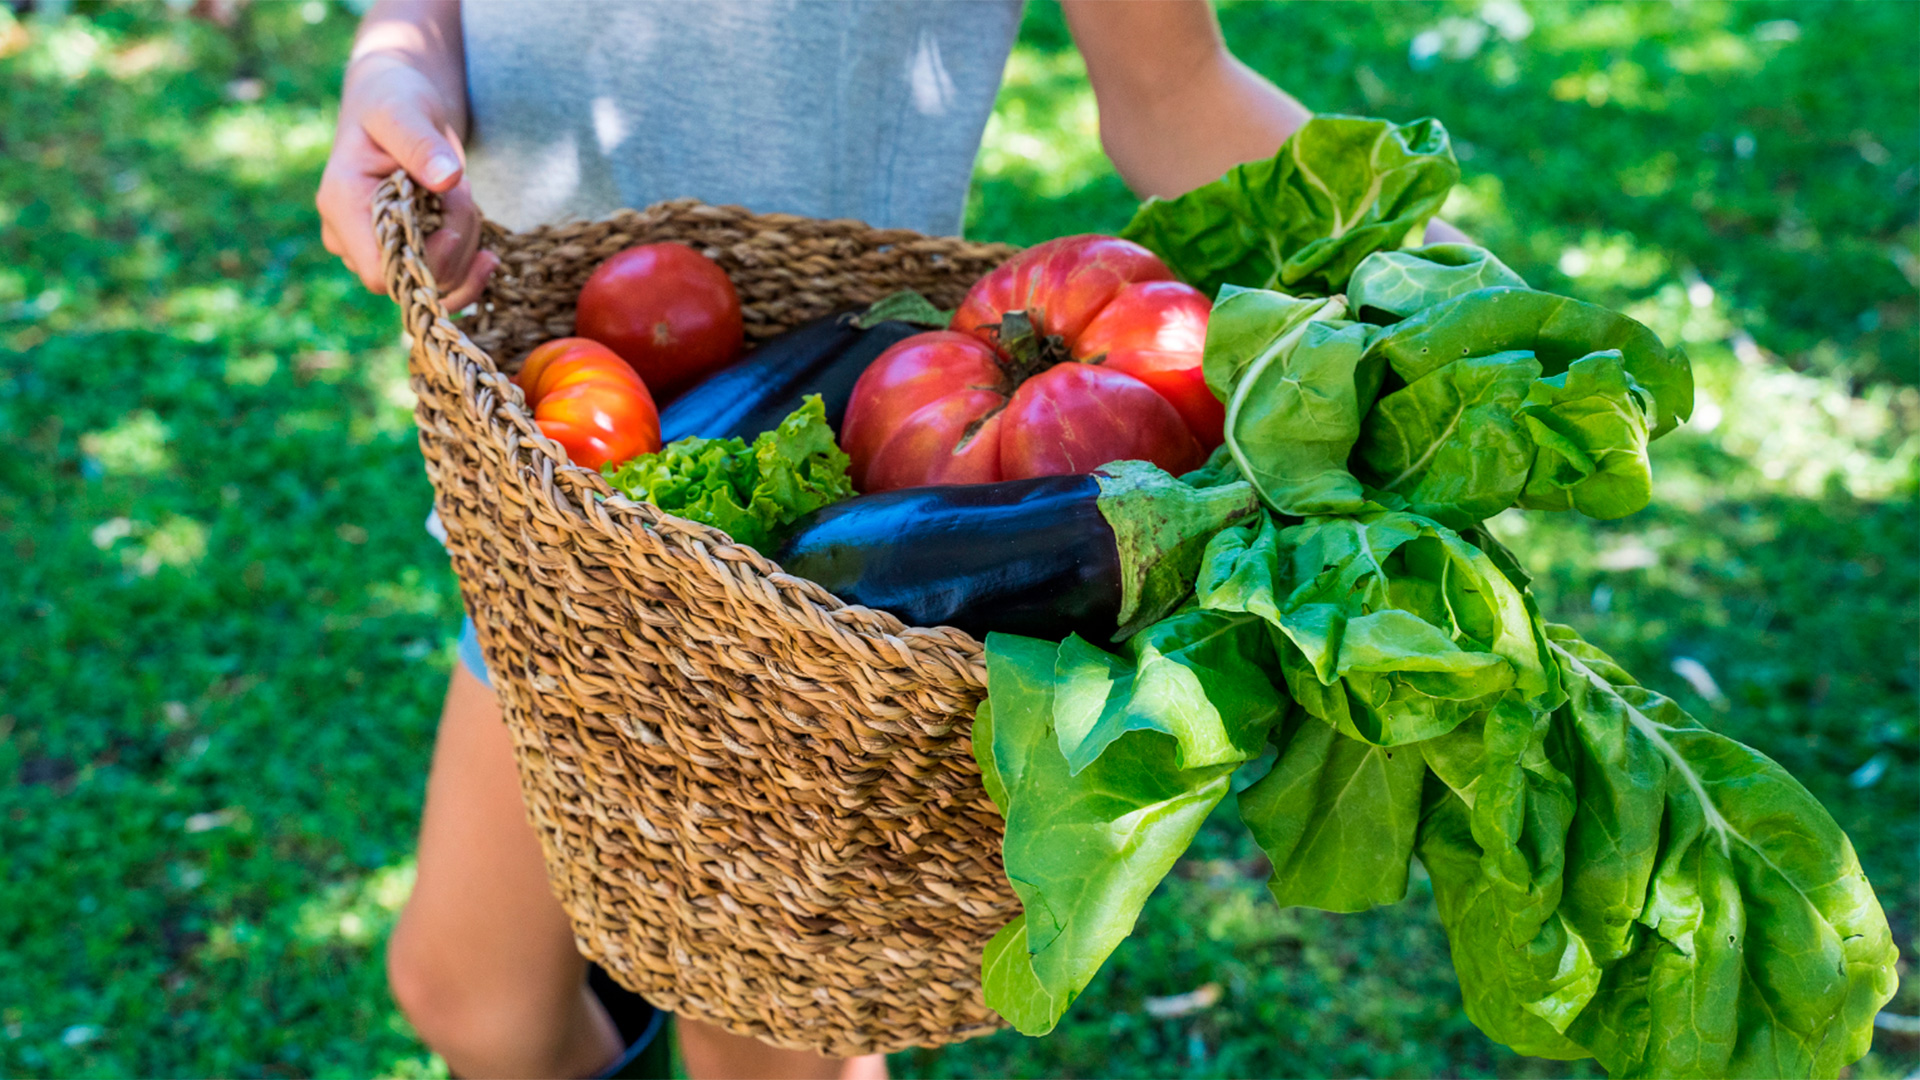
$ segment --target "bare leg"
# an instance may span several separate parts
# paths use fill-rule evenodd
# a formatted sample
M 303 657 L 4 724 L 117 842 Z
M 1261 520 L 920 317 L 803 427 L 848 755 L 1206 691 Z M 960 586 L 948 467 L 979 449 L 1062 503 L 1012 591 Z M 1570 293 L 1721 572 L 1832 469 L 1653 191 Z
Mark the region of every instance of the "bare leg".
M 388 947 L 388 972 L 393 995 L 425 1041 L 461 1076 L 569 1077 L 590 1075 L 610 1063 L 622 1049 L 617 1031 L 584 984 L 585 963 L 577 951 L 568 919 L 548 889 L 538 838 L 526 820 L 510 740 L 493 693 L 463 666 L 456 665 L 437 736 L 420 835 L 416 884 Z
M 813 1053 L 773 1047 L 704 1022 L 676 1016 L 675 1023 L 686 1071 L 692 1080 L 884 1080 L 888 1077 L 884 1055 L 869 1055 L 847 1059 L 826 1058 Z
M 417 881 L 388 947 L 391 991 L 422 1037 L 460 1076 L 587 1076 L 608 1065 L 621 1050 L 618 1032 L 585 985 L 585 962 L 577 952 L 568 920 L 549 890 L 539 840 L 526 820 L 511 742 L 493 693 L 463 666 L 456 665 L 437 736 L 420 835 Z M 886 1080 L 885 1058 L 878 1055 L 842 1060 L 775 1048 L 702 1022 L 675 1018 L 683 1055 L 692 1080 L 839 1078 L 843 1080 Z

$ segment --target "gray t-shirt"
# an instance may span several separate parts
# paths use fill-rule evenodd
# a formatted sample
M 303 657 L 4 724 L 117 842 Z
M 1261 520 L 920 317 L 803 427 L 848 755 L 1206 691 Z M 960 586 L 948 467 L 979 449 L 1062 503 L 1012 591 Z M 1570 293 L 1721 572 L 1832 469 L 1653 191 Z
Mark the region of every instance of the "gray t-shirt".
M 694 3 L 663 0 L 465 0 L 462 13 L 470 112 L 469 173 L 477 203 L 486 215 L 514 230 L 570 218 L 593 219 L 619 208 L 690 195 L 711 203 L 826 218 L 845 217 L 937 235 L 958 234 L 974 158 L 1018 27 L 1022 0 L 703 0 Z

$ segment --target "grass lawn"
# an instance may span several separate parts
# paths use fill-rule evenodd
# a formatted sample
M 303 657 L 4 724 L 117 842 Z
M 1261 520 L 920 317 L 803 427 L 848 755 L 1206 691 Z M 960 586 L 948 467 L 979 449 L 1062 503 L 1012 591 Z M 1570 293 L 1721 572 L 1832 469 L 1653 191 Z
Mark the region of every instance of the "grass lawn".
M 0 17 L 0 550 L 10 557 L 0 580 L 0 1075 L 444 1075 L 385 995 L 381 948 L 411 880 L 413 830 L 460 611 L 451 573 L 420 525 L 432 497 L 418 460 L 395 309 L 365 292 L 320 248 L 312 202 L 353 17 L 342 5 L 256 3 L 231 32 L 146 7 L 81 5 L 62 19 Z M 1626 309 L 1693 354 L 1701 388 L 1694 423 L 1656 446 L 1656 504 L 1620 522 L 1509 514 L 1494 524 L 1534 572 L 1542 604 L 1704 720 L 1787 764 L 1847 827 L 1909 959 L 1920 935 L 1920 514 L 1920 65 L 1912 7 L 1898 3 L 1514 4 L 1226 4 L 1221 17 L 1236 52 L 1318 110 L 1440 117 L 1454 134 L 1467 178 L 1446 212 L 1537 285 Z M 1035 1041 L 1011 1033 L 893 1059 L 896 1074 L 925 1076 L 1588 1075 L 1592 1066 L 1522 1059 L 1488 1042 L 1466 1021 L 1424 878 L 1403 904 L 1351 918 L 1273 906 L 1257 851 L 1230 820 L 1212 822 L 1059 1031 Z M 974 236 L 1023 242 L 1120 226 L 1133 202 L 1099 152 L 1092 98 L 1054 6 L 1034 0 L 980 161 L 968 221 Z M 1855 1076 L 1907 1076 L 1920 1067 L 1920 1039 L 1883 1031 Z M 1143 1001 L 1215 985 L 1216 1004 L 1180 1018 L 1152 1018 Z M 1893 1013 L 1920 1014 L 1911 960 Z

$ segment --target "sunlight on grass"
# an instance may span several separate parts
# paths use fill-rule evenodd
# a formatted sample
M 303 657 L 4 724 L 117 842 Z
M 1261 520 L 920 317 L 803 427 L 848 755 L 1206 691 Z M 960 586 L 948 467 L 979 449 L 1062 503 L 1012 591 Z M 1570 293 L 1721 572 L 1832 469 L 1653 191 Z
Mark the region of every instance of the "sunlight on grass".
M 408 860 L 382 868 L 362 879 L 330 885 L 302 904 L 295 919 L 295 937 L 311 945 L 339 940 L 360 947 L 384 939 L 412 889 L 416 874 L 415 860 Z
M 150 475 L 165 471 L 173 465 L 173 457 L 168 447 L 172 432 L 151 409 L 139 409 L 112 427 L 80 436 L 80 449 L 102 473 L 108 475 Z
M 176 291 L 161 305 L 164 316 L 182 336 L 195 341 L 209 341 L 229 327 L 255 316 L 239 286 L 228 281 L 211 284 L 186 287 Z
M 1710 434 L 1719 448 L 1732 457 L 1748 461 L 1762 481 L 1762 490 L 1808 498 L 1819 497 L 1834 483 L 1858 500 L 1877 501 L 1913 497 L 1920 456 L 1920 389 L 1877 385 L 1859 397 L 1853 396 L 1842 380 L 1799 373 L 1770 364 L 1695 365 L 1707 392 L 1695 414 L 1702 420 L 1720 419 Z
M 55 26 L 34 35 L 36 47 L 28 47 L 20 66 L 30 78 L 76 83 L 90 74 L 104 51 L 104 34 L 96 30 L 88 20 L 68 19 Z
M 209 530 L 205 524 L 185 515 L 169 515 L 157 525 L 148 529 L 136 523 L 132 531 L 132 542 L 121 549 L 121 562 L 126 569 L 141 577 L 152 577 L 164 566 L 190 575 L 206 556 Z
M 272 184 L 292 172 L 317 172 L 331 143 L 333 123 L 327 111 L 258 105 L 232 107 L 215 116 L 200 135 L 184 144 L 184 158 L 197 167 L 220 171 L 245 184 Z
M 1603 235 L 1589 232 L 1578 245 L 1566 248 L 1556 264 L 1562 273 L 1584 285 L 1638 290 L 1648 287 L 1669 273 L 1671 269 L 1666 259 L 1659 251 L 1637 245 L 1631 236 L 1624 234 Z
M 168 72 L 181 70 L 191 62 L 191 55 L 173 35 L 146 38 L 115 52 L 105 62 L 104 67 L 112 77 L 121 81 L 133 80 L 155 72 Z
M 1049 54 L 1021 45 L 1011 55 L 998 102 L 984 134 L 976 170 L 979 180 L 1010 180 L 1042 198 L 1057 198 L 1083 186 L 1111 169 L 1100 146 L 1097 109 L 1081 56 L 1072 50 Z
M 270 381 L 279 368 L 279 358 L 273 355 L 264 353 L 229 357 L 224 364 L 224 380 L 231 385 L 261 386 Z
M 376 437 L 404 432 L 412 428 L 417 397 L 411 386 L 407 366 L 407 353 L 403 348 L 393 347 L 367 351 L 357 355 L 354 362 L 362 368 L 361 376 L 375 393 L 369 409 L 358 411 L 351 422 L 349 436 L 355 443 L 364 443 Z
M 444 601 L 441 584 L 427 579 L 417 566 L 405 567 L 398 580 L 371 583 L 367 589 L 367 604 L 361 615 L 365 617 L 380 618 L 400 614 L 430 615 L 439 612 Z

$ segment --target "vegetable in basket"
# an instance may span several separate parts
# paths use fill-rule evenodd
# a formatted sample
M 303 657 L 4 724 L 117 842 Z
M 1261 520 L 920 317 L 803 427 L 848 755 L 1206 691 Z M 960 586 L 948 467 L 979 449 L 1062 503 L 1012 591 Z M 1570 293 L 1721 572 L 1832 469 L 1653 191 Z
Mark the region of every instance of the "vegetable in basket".
M 659 419 L 649 390 L 626 362 L 600 343 L 576 337 L 545 342 L 529 355 L 513 381 L 523 389 L 541 432 L 563 445 L 572 463 L 588 468 L 598 468 L 660 449 Z
M 709 438 L 752 438 L 778 425 L 811 394 L 821 395 L 826 423 L 837 428 L 843 419 L 856 381 L 867 367 L 889 347 L 921 331 L 917 326 L 889 319 L 864 328 L 856 325 L 853 311 L 823 317 L 771 339 L 677 397 L 661 411 L 661 434 L 667 442 L 690 436 Z
M 1195 468 L 1218 442 L 1221 408 L 1201 380 L 1200 361 L 1209 306 L 1203 294 L 1175 280 L 1161 261 L 1136 244 L 1110 237 L 1076 236 L 1049 241 L 1022 252 L 977 281 L 953 317 L 951 328 L 909 338 L 880 356 L 856 385 L 842 434 L 857 487 L 866 493 L 939 483 L 977 483 L 1088 471 L 1112 460 L 1146 460 L 1175 473 Z
M 984 484 L 919 487 L 862 496 L 825 507 L 799 522 L 776 556 L 786 572 L 813 580 L 844 600 L 891 612 L 911 626 L 951 625 L 976 635 L 995 630 L 1054 637 L 1076 632 L 1105 641 L 1161 619 L 1190 593 L 1199 558 L 1212 533 L 1257 511 L 1252 488 L 1243 482 L 1198 490 L 1145 463 L 1121 461 L 1083 475 L 1041 477 Z
M 738 356 L 743 338 L 743 318 L 739 296 L 727 275 L 716 263 L 683 243 L 663 242 L 630 247 L 605 260 L 589 277 L 577 298 L 575 334 L 603 343 L 632 365 L 659 402 L 665 403 Z
M 751 444 L 740 438 L 682 438 L 659 450 L 601 470 L 611 486 L 629 498 L 647 501 L 674 515 L 718 527 L 736 541 L 768 553 L 793 523 L 810 512 L 853 495 L 846 473 L 847 459 L 834 442 L 819 395 L 813 395 L 772 430 L 761 433 Z

